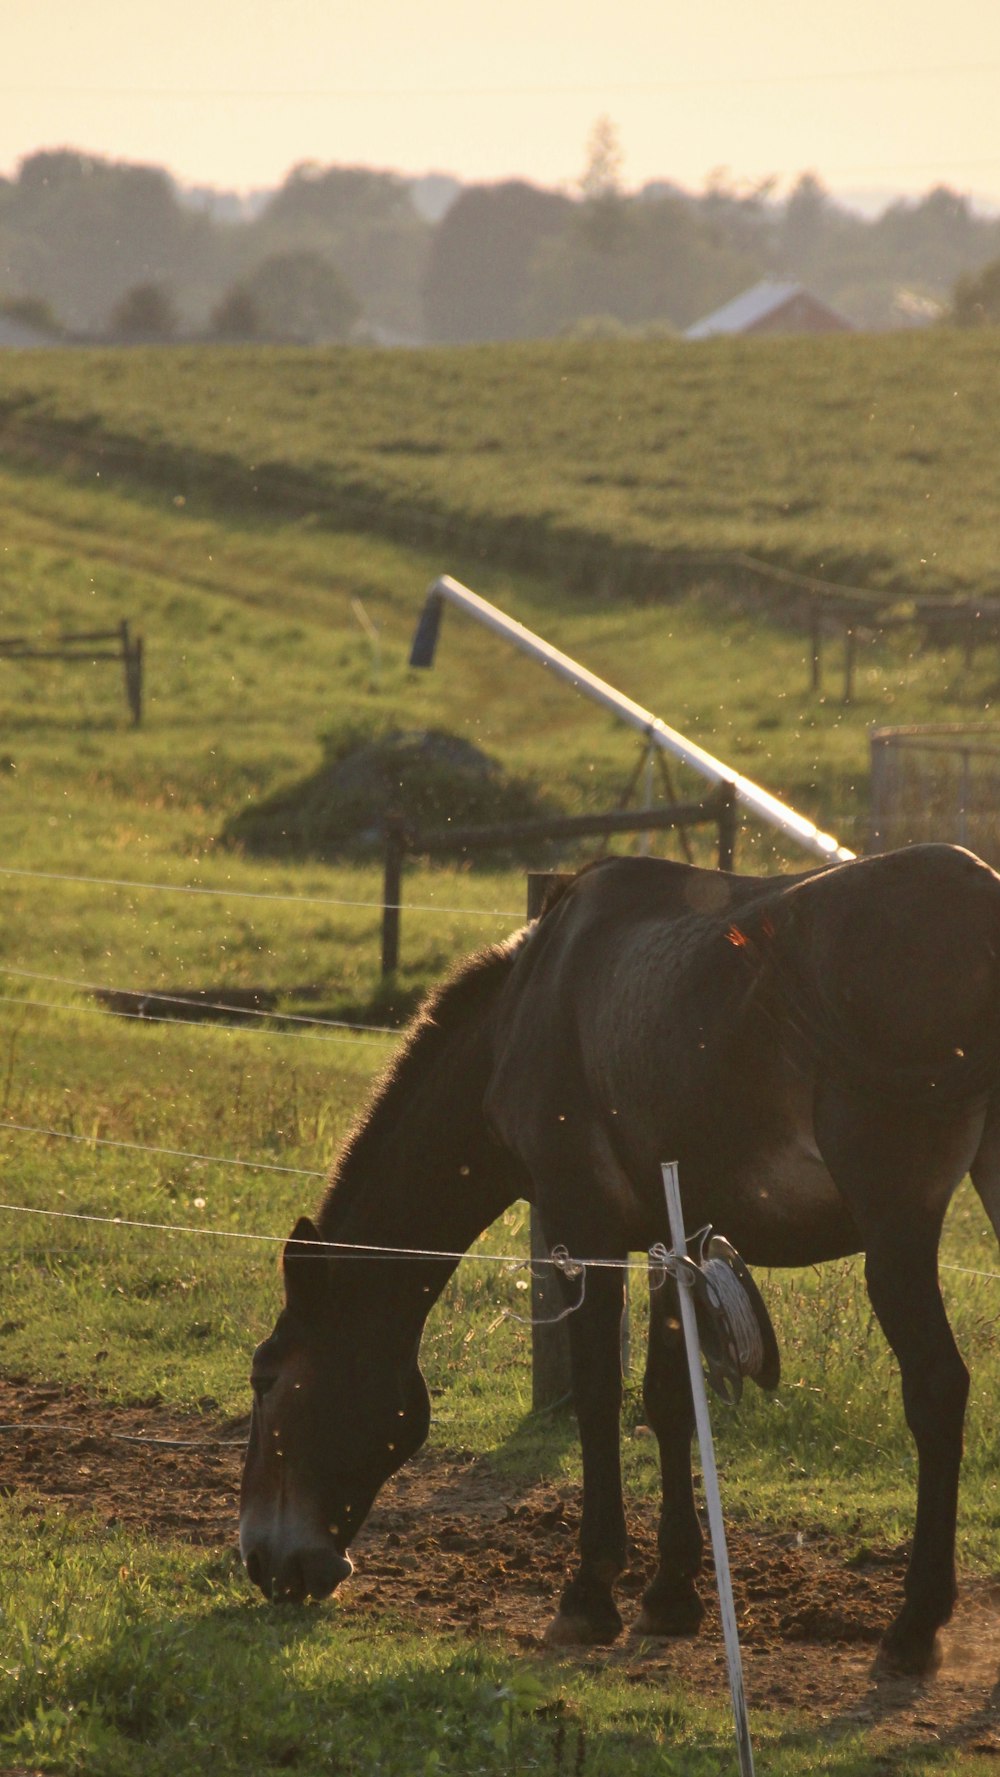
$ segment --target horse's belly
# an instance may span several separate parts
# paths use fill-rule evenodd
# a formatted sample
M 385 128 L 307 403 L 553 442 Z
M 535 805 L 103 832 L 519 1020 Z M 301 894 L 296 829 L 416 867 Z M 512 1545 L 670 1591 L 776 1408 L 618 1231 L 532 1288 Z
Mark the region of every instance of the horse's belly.
M 846 1203 L 818 1152 L 807 1139 L 793 1137 L 760 1153 L 742 1169 L 730 1199 L 736 1235 L 719 1223 L 719 1231 L 728 1234 L 749 1262 L 761 1264 L 808 1264 L 858 1250 L 862 1241 Z

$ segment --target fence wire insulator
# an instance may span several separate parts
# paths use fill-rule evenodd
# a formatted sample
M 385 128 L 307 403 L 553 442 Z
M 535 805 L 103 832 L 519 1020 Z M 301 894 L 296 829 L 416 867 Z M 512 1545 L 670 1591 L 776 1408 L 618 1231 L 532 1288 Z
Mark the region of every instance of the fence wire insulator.
M 585 1266 L 583 1262 L 573 1259 L 564 1244 L 558 1244 L 551 1249 L 551 1262 L 566 1278 L 571 1280 L 581 1276 L 585 1276 Z
M 767 1390 L 776 1387 L 780 1376 L 780 1359 L 777 1342 L 767 1309 L 746 1265 L 730 1242 L 707 1226 L 689 1238 L 687 1252 L 670 1251 L 660 1242 L 649 1249 L 652 1289 L 660 1288 L 668 1275 L 693 1294 L 699 1339 L 710 1383 L 718 1394 L 732 1406 L 740 1400 L 744 1378 L 748 1377 Z

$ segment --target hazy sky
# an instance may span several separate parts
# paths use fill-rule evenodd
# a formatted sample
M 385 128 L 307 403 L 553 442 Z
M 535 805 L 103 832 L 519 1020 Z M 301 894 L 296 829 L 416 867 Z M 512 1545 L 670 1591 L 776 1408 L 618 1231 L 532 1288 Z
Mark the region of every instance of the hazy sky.
M 735 182 L 814 169 L 833 189 L 922 191 L 938 181 L 1000 200 L 1000 4 L 991 0 L 736 0 L 497 0 L 191 0 L 0 0 L 0 171 L 40 147 L 68 146 L 166 166 L 183 181 L 244 189 L 276 183 L 299 160 L 454 173 L 468 180 L 520 175 L 545 184 L 571 183 L 580 173 L 590 126 L 603 113 L 618 126 L 628 186 L 661 176 L 698 188 L 714 168 L 726 168 Z

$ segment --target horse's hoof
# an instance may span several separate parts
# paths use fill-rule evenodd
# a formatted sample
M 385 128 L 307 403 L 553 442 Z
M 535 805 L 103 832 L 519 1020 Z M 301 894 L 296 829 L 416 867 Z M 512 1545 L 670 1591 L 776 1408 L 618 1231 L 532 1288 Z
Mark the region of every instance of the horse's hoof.
M 936 1632 L 902 1635 L 896 1635 L 891 1627 L 881 1644 L 875 1659 L 873 1669 L 876 1677 L 893 1678 L 922 1678 L 931 1676 L 940 1667 L 943 1655 L 939 1637 Z
M 668 1581 L 654 1580 L 644 1594 L 641 1613 L 635 1626 L 635 1633 L 648 1636 L 669 1637 L 689 1636 L 697 1633 L 705 1616 L 705 1608 L 699 1595 L 693 1578 L 681 1579 L 673 1578 Z
M 621 1632 L 623 1626 L 621 1617 L 616 1612 L 595 1617 L 564 1613 L 560 1611 L 548 1626 L 544 1636 L 545 1644 L 550 1647 L 585 1646 L 607 1645 L 615 1641 Z
M 658 1637 L 672 1637 L 691 1636 L 698 1633 L 705 1614 L 705 1608 L 698 1594 L 693 1590 L 689 1594 L 662 1601 L 646 1600 L 634 1628 L 634 1633 L 641 1636 Z

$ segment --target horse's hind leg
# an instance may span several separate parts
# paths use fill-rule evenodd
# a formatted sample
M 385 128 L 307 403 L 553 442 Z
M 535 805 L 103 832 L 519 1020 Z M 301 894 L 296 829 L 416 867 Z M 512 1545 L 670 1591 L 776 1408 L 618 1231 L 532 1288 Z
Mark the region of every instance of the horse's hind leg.
M 937 1629 L 950 1618 L 957 1594 L 954 1553 L 963 1426 L 968 1389 L 968 1372 L 955 1344 L 937 1283 L 937 1237 L 917 1243 L 900 1232 L 899 1236 L 869 1248 L 866 1260 L 866 1280 L 873 1307 L 900 1364 L 905 1414 L 919 1454 L 917 1510 L 910 1562 L 904 1586 L 905 1603 L 883 1639 L 882 1662 L 891 1669 L 920 1673 L 935 1664 Z
M 971 1178 L 989 1217 L 998 1241 L 1000 1241 L 1000 1095 L 989 1106 L 979 1146 L 970 1168 Z
M 563 1592 L 558 1612 L 547 1633 L 549 1644 L 600 1644 L 616 1639 L 623 1622 L 613 1599 L 612 1585 L 624 1568 L 627 1554 L 619 1443 L 622 1390 L 621 1355 L 621 1322 L 624 1299 L 623 1273 L 619 1268 L 587 1268 L 584 1303 L 568 1320 L 574 1401 L 580 1432 L 584 1485 L 579 1568 Z M 569 1279 L 566 1286 L 570 1300 L 579 1299 L 580 1282 Z
M 917 1513 L 903 1607 L 887 1631 L 882 1644 L 881 1663 L 892 1670 L 919 1673 L 935 1665 L 938 1628 L 950 1618 L 956 1596 L 954 1550 L 963 1425 L 969 1378 L 947 1320 L 938 1282 L 937 1255 L 941 1224 L 952 1191 L 965 1173 L 976 1144 L 971 1121 L 950 1125 L 911 1114 L 905 1123 L 830 1091 L 817 1107 L 816 1130 L 822 1152 L 862 1231 L 866 1253 L 865 1276 L 871 1303 L 900 1366 L 905 1413 L 918 1453 Z
M 644 1382 L 644 1401 L 647 1419 L 659 1442 L 662 1484 L 662 1502 L 658 1536 L 659 1561 L 657 1573 L 644 1595 L 642 1612 L 636 1626 L 637 1632 L 652 1635 L 683 1635 L 697 1631 L 705 1611 L 696 1589 L 696 1579 L 701 1567 L 703 1539 L 695 1505 L 691 1459 L 694 1414 L 676 1284 L 666 1276 L 658 1288 L 651 1275 L 648 1357 Z

